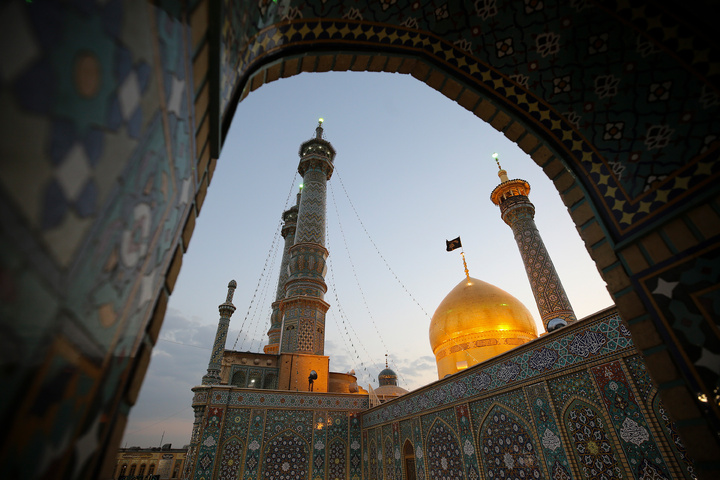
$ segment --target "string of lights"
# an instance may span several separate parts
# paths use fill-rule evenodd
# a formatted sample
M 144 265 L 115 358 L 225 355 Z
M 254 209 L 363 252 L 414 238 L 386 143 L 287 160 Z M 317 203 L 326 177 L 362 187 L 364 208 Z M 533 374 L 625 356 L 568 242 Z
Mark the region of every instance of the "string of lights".
M 365 352 L 365 353 L 370 359 L 372 356 L 367 353 L 367 351 L 352 327 L 352 325 L 346 319 L 346 315 L 340 302 L 335 281 L 333 264 L 329 256 L 327 261 L 330 280 L 330 284 L 335 298 L 336 310 L 342 322 L 345 334 L 351 346 L 357 360 L 368 378 L 372 378 L 367 368 L 366 362 L 361 358 L 353 342 L 352 337 L 348 329 L 348 325 L 358 339 L 358 343 Z M 329 247 L 329 234 L 326 234 L 326 242 Z M 342 335 L 342 328 L 340 331 Z
M 280 220 L 276 229 L 270 248 L 266 257 L 265 262 L 253 295 L 248 306 L 248 310 L 244 318 L 237 336 L 233 344 L 233 350 L 235 350 L 236 346 L 254 303 L 259 288 L 267 270 L 268 260 L 276 248 L 276 244 L 281 231 L 283 222 Z M 292 180 L 283 211 L 287 210 L 297 177 L 297 172 L 295 172 Z
M 245 328 L 245 325 L 249 317 L 259 290 L 267 271 L 268 262 L 275 248 L 276 241 L 282 226 L 282 221 L 280 221 L 276 229 L 272 243 L 267 255 L 261 272 L 252 297 L 249 303 L 248 308 L 239 330 L 238 335 L 233 345 L 232 350 L 235 350 L 238 341 Z M 241 345 L 241 349 L 245 339 L 248 335 L 246 334 Z
M 262 333 L 258 334 L 258 331 L 263 324 L 265 319 L 269 320 L 271 316 L 271 301 L 267 301 L 267 294 L 274 277 L 273 275 L 267 275 L 264 282 L 260 300 L 254 314 L 249 329 L 254 323 L 255 327 L 253 334 L 250 338 L 250 345 L 247 350 L 252 352 L 256 339 L 258 343 L 258 354 L 262 344 Z M 275 264 L 277 257 L 277 252 L 282 249 L 282 243 L 279 241 L 274 250 L 274 252 L 269 269 L 269 272 L 275 272 Z M 241 351 L 244 344 L 244 339 L 241 345 Z
M 429 320 L 431 317 L 418 301 L 411 293 L 398 277 L 378 248 L 361 219 L 350 197 L 339 172 L 336 166 L 335 174 L 355 215 L 365 234 L 384 263 L 387 268 L 396 280 L 411 299 L 420 309 Z M 466 354 L 470 356 L 475 363 L 479 363 L 477 359 L 470 352 L 466 350 Z M 453 338 L 451 338 L 454 345 L 462 348 L 462 345 Z M 447 333 L 445 329 L 441 329 L 445 333 Z
M 373 246 L 376 252 L 380 257 L 389 271 L 404 291 L 420 309 L 429 320 L 430 316 L 415 297 L 411 293 L 400 279 L 382 254 L 367 230 L 358 213 L 350 197 L 339 173 L 336 166 L 336 174 L 348 201 L 354 213 L 364 232 Z
M 390 350 L 383 337 L 378 327 L 368 303 L 356 270 L 344 231 L 336 200 L 334 193 L 334 189 L 330 186 L 331 197 L 337 219 L 339 229 L 343 242 L 347 258 L 350 264 L 352 273 L 366 311 L 369 317 L 377 335 L 386 353 L 391 351 Z M 407 386 L 407 383 L 396 364 L 393 361 L 393 365 L 401 379 L 402 383 Z
M 190 347 L 197 348 L 205 350 L 212 350 L 211 348 L 205 347 L 204 346 L 188 344 L 174 341 L 163 338 L 159 338 L 158 340 L 161 341 L 178 345 Z

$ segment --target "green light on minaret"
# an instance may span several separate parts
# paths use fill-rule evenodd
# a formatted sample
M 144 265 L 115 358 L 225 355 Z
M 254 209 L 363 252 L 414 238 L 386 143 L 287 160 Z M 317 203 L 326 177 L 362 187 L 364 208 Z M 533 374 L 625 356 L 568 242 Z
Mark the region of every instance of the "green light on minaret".
M 302 190 L 304 185 L 302 184 L 299 185 L 300 190 Z
M 324 120 L 323 118 L 319 118 L 319 120 L 318 120 L 321 125 L 324 121 Z
M 497 159 L 499 157 L 498 152 L 497 154 L 496 152 L 492 154 L 492 158 Z

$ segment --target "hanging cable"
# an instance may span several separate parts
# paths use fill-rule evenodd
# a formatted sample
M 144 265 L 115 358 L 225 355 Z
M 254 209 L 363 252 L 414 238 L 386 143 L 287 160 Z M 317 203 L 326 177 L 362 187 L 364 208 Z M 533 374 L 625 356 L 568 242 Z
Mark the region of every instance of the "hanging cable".
M 348 329 L 348 325 L 358 339 L 358 342 L 365 351 L 369 358 L 373 357 L 368 354 L 361 342 L 359 337 L 350 324 L 349 321 L 346 321 L 346 316 L 339 299 L 335 282 L 334 271 L 330 257 L 328 257 L 327 263 L 328 267 L 328 271 L 330 274 L 330 280 L 332 287 L 332 291 L 335 297 L 338 315 L 340 316 L 344 330 L 355 354 L 356 359 L 359 361 L 361 366 L 364 370 L 368 378 L 372 378 L 364 362 L 360 356 L 352 340 L 352 338 Z M 327 245 L 329 248 L 329 233 L 326 233 Z M 342 330 L 340 332 L 342 335 Z
M 270 319 L 271 313 L 271 302 L 266 301 L 268 289 L 269 289 L 273 275 L 267 275 L 264 284 L 260 300 L 258 306 L 255 310 L 256 314 L 252 317 L 255 322 L 255 330 L 250 340 L 250 344 L 248 351 L 252 352 L 255 341 L 257 339 L 259 348 L 262 344 L 262 334 L 258 335 L 258 331 L 265 318 Z M 275 264 L 277 257 L 278 247 L 276 246 L 269 270 L 269 272 L 274 273 L 275 269 Z M 279 247 L 282 248 L 282 244 L 278 243 Z M 241 345 L 241 350 L 244 343 L 244 339 Z M 267 314 L 269 310 L 270 315 Z
M 212 348 L 210 348 L 198 345 L 187 344 L 170 340 L 162 338 L 157 339 L 161 341 L 178 345 L 197 348 L 205 350 L 212 350 Z
M 336 200 L 334 193 L 334 189 L 330 186 L 331 197 L 338 223 L 339 230 L 343 241 L 348 260 L 350 264 L 354 279 L 367 313 L 379 339 L 386 353 L 390 351 L 376 323 L 366 299 L 365 294 L 358 277 L 354 263 L 352 259 L 342 224 Z M 407 387 L 407 383 L 401 374 L 401 380 Z M 401 371 L 396 365 L 397 372 Z
M 412 300 L 431 321 L 431 317 L 422 306 L 401 281 L 382 254 L 370 235 L 360 217 L 348 193 L 341 176 L 336 165 L 335 171 L 335 175 L 338 180 L 353 211 L 365 234 L 374 248 L 376 252 L 395 279 Z M 477 359 L 469 352 L 465 350 L 465 352 L 475 363 L 479 363 Z M 462 347 L 452 336 L 449 336 L 455 346 Z M 446 334 L 448 333 L 445 329 L 441 328 L 442 332 Z
M 260 287 L 265 275 L 270 257 L 275 248 L 276 240 L 282 226 L 282 222 L 279 222 L 272 244 L 265 259 L 265 262 L 261 273 L 249 304 L 248 309 L 239 330 L 238 335 L 233 345 L 233 350 L 235 350 L 238 341 L 245 327 L 247 321 L 251 312 Z
M 426 317 L 431 318 L 422 306 L 402 282 L 384 257 L 368 232 L 357 211 L 349 196 L 341 177 L 336 166 L 335 171 L 336 175 L 352 209 L 356 217 L 367 237 L 373 246 L 376 252 L 383 261 L 385 265 L 395 279 L 412 300 L 420 309 L 424 313 Z
M 233 350 L 235 350 L 236 346 L 252 308 L 256 297 L 267 268 L 268 260 L 275 249 L 275 246 L 282 227 L 282 220 L 280 220 L 276 229 L 271 246 L 265 259 L 265 263 L 249 305 L 248 310 L 243 320 L 239 331 L 233 345 Z M 286 199 L 285 206 L 283 211 L 287 209 L 294 187 L 297 176 L 297 171 L 296 171 L 291 182 L 291 186 Z

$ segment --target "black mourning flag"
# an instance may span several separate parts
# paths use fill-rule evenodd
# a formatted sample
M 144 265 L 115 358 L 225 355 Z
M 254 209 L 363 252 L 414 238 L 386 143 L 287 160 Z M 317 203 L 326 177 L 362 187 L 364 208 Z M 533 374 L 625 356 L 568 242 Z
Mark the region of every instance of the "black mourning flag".
M 461 242 L 460 237 L 458 237 L 452 240 L 446 240 L 446 248 L 448 252 L 455 250 L 453 249 L 461 248 L 462 246 Z

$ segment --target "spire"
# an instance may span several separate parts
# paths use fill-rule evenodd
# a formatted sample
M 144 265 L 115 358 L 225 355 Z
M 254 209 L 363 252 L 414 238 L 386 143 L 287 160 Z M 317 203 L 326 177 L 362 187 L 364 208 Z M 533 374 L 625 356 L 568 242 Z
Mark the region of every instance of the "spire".
M 463 260 L 464 269 L 466 276 L 466 277 L 469 281 L 470 277 L 469 272 L 466 261 L 464 253 L 464 251 L 461 251 L 461 255 Z
M 234 294 L 237 284 L 235 280 L 231 280 L 228 285 L 228 289 L 225 302 L 218 306 L 220 317 L 219 321 L 210 361 L 208 365 L 208 369 L 206 374 L 202 379 L 202 384 L 216 384 L 220 383 L 220 374 L 222 358 L 224 353 L 226 340 L 230 319 L 236 308 L 232 302 Z
M 322 124 L 324 121 L 324 119 L 323 118 L 319 118 L 318 122 L 318 126 L 316 128 L 316 139 L 322 139 L 323 131 Z
M 503 183 L 508 181 L 507 173 L 501 166 L 499 161 L 499 157 L 498 153 L 493 153 L 492 156 L 495 160 L 498 167 L 498 175 L 501 180 Z

